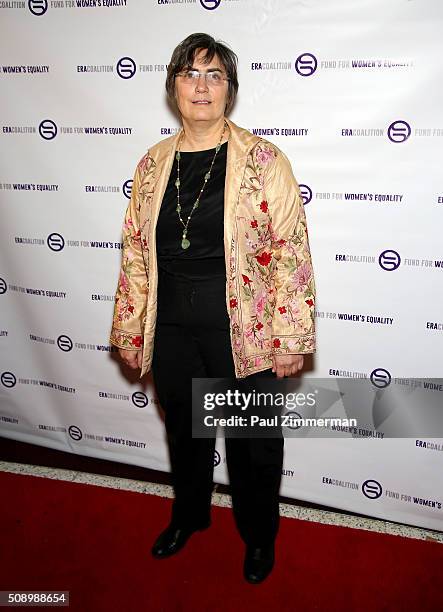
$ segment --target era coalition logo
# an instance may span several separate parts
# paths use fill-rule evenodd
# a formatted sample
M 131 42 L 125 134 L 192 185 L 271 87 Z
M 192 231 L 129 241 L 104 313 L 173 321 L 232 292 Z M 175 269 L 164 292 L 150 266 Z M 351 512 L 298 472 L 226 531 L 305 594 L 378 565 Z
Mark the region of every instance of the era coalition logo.
M 200 3 L 203 8 L 209 10 L 214 10 L 218 8 L 221 2 L 221 0 L 200 0 Z
M 47 0 L 28 0 L 28 8 L 33 15 L 38 16 L 45 14 L 48 8 L 48 4 Z
M 382 494 L 383 490 L 381 484 L 375 480 L 369 479 L 364 481 L 362 485 L 362 491 L 365 496 L 370 499 L 378 499 Z
M 65 241 L 62 235 L 54 232 L 54 233 L 49 234 L 46 241 L 47 242 L 47 246 L 53 251 L 57 252 L 61 251 L 64 247 L 65 245 Z
M 401 120 L 397 120 L 390 124 L 388 128 L 388 137 L 391 142 L 396 143 L 400 143 L 404 142 L 408 139 L 411 134 L 411 126 L 405 121 Z
M 386 388 L 391 382 L 392 378 L 390 372 L 383 368 L 377 368 L 372 371 L 370 375 L 370 379 L 373 385 L 379 389 Z
M 68 336 L 64 335 L 60 335 L 57 339 L 57 345 L 63 352 L 67 352 L 71 351 L 73 347 L 73 343 L 71 339 Z
M 57 125 L 53 121 L 49 119 L 44 119 L 39 125 L 38 130 L 41 137 L 46 140 L 51 140 L 55 138 L 58 132 Z
M 214 452 L 214 467 L 218 466 L 219 465 L 221 461 L 221 457 L 218 451 L 216 449 Z
M 318 64 L 316 57 L 310 53 L 304 53 L 299 55 L 295 61 L 295 69 L 298 74 L 303 77 L 311 76 L 316 72 Z
M 394 121 L 387 127 L 370 127 L 366 126 L 356 127 L 344 127 L 340 129 L 340 135 L 347 138 L 351 138 L 355 137 L 359 138 L 364 137 L 364 138 L 383 137 L 387 136 L 392 143 L 403 143 L 410 138 L 412 130 L 410 125 L 408 122 L 399 119 Z M 420 133 L 420 129 L 416 128 L 415 133 L 416 135 Z
M 3 385 L 4 386 L 8 388 L 12 388 L 16 385 L 17 381 L 15 375 L 11 372 L 6 371 L 1 374 L 0 379 L 0 380 Z
M 145 393 L 141 392 L 142 391 L 137 391 L 132 394 L 132 398 L 131 398 L 133 403 L 136 407 L 143 408 L 147 406 L 149 402 L 148 398 Z
M 302 427 L 301 422 L 302 418 L 303 418 L 301 414 L 295 411 L 291 410 L 290 410 L 285 413 L 284 412 L 284 416 L 289 415 L 288 418 L 288 425 L 285 426 L 289 428 L 290 429 L 299 429 Z M 296 423 L 295 425 L 293 424 Z
M 76 441 L 80 441 L 82 439 L 83 435 L 82 430 L 77 426 L 72 425 L 68 427 L 68 432 L 71 438 Z
M 394 250 L 388 249 L 380 253 L 378 261 L 381 268 L 386 271 L 394 271 L 400 266 L 401 260 L 399 253 Z
M 0 278 L 0 295 L 5 294 L 7 290 L 7 286 L 6 281 L 2 278 Z
M 128 179 L 123 185 L 122 192 L 123 190 L 123 193 L 127 199 L 130 199 L 132 191 L 133 179 Z
M 135 75 L 136 71 L 136 65 L 133 59 L 129 57 L 124 57 L 119 59 L 116 66 L 117 74 L 123 79 L 130 79 Z
M 303 203 L 305 205 L 311 202 L 312 198 L 312 191 L 308 185 L 304 184 L 299 184 L 300 189 L 300 193 L 302 197 Z

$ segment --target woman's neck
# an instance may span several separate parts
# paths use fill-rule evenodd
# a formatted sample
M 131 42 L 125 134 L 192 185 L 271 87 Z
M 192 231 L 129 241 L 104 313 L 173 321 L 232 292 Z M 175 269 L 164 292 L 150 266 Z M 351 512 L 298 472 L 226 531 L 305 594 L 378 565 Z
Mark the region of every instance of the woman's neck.
M 183 119 L 183 123 L 184 135 L 180 147 L 181 151 L 186 152 L 205 150 L 215 148 L 220 141 L 225 119 L 221 117 L 221 120 L 217 120 L 216 122 L 209 124 L 205 121 L 190 123 Z M 228 139 L 229 133 L 227 128 L 223 135 L 222 144 Z

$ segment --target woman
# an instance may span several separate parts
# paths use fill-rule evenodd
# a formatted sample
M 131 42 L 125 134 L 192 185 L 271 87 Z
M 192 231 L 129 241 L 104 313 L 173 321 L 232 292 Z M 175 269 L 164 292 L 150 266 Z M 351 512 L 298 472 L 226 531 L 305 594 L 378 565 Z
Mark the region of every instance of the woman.
M 179 113 L 183 127 L 178 134 L 153 146 L 140 160 L 135 171 L 131 196 L 123 228 L 123 253 L 111 338 L 125 363 L 144 374 L 151 370 L 160 403 L 164 411 L 175 497 L 170 524 L 157 539 L 151 552 L 158 558 L 170 556 L 182 548 L 192 533 L 209 527 L 215 439 L 191 438 L 191 397 L 193 377 L 224 377 L 247 378 L 252 383 L 273 372 L 277 378 L 296 375 L 303 365 L 303 354 L 315 351 L 314 316 L 314 282 L 303 205 L 298 186 L 286 157 L 276 146 L 235 125 L 226 116 L 233 106 L 238 88 L 236 55 L 225 45 L 204 34 L 192 34 L 176 47 L 168 67 L 166 90 Z M 251 583 L 262 582 L 272 569 L 279 518 L 278 496 L 283 460 L 283 439 L 226 438 L 226 454 L 235 520 L 246 547 L 243 576 Z

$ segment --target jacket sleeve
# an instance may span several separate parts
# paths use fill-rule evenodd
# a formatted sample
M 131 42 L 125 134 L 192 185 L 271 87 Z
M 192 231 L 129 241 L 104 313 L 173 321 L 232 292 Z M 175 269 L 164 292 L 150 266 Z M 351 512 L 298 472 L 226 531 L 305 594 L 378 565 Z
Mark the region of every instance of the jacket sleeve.
M 116 293 L 112 328 L 110 338 L 111 344 L 121 348 L 132 350 L 138 350 L 142 348 L 143 336 L 143 325 L 146 311 L 147 289 L 147 276 L 143 256 L 139 223 L 140 201 L 140 188 L 142 176 L 148 163 L 148 153 L 138 163 L 134 174 L 130 200 L 125 214 L 122 232 L 122 259 Z
M 309 244 L 304 206 L 299 186 L 293 174 L 289 160 L 277 147 L 273 147 L 275 154 L 266 169 L 264 180 L 264 188 L 271 221 L 270 225 L 273 260 L 274 286 L 276 301 L 273 314 L 271 334 L 272 350 L 274 354 L 299 354 L 315 352 L 315 284 Z

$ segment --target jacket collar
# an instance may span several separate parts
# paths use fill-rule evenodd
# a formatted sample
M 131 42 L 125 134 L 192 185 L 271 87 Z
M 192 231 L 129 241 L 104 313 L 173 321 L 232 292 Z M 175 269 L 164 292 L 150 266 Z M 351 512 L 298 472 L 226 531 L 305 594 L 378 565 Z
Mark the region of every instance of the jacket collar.
M 228 118 L 225 118 L 230 131 L 227 165 L 231 167 L 242 161 L 246 162 L 246 157 L 249 151 L 260 139 L 247 130 L 238 126 Z M 169 155 L 173 160 L 179 140 L 183 133 L 183 127 L 173 136 L 163 140 L 158 143 L 150 150 L 150 154 L 158 164 L 164 161 Z

